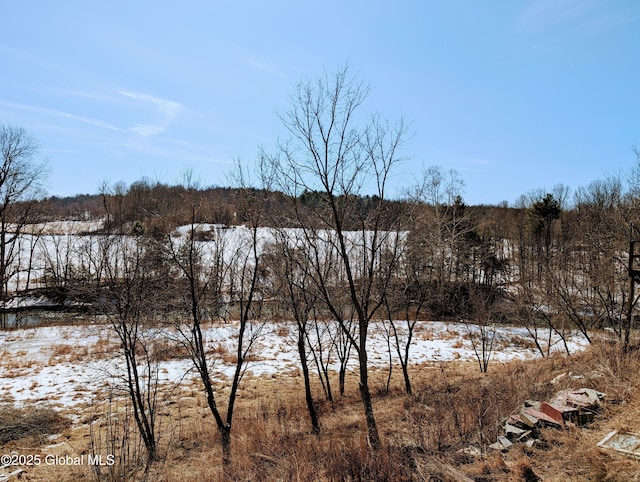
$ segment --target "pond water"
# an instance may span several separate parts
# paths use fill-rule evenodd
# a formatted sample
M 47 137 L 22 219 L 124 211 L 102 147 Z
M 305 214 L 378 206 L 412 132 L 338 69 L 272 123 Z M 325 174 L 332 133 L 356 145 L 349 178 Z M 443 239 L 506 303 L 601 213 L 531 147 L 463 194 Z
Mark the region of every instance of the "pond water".
M 0 329 L 27 327 L 37 326 L 52 319 L 55 312 L 45 311 L 40 311 L 36 312 L 30 311 L 22 311 L 20 312 L 6 312 L 0 313 Z

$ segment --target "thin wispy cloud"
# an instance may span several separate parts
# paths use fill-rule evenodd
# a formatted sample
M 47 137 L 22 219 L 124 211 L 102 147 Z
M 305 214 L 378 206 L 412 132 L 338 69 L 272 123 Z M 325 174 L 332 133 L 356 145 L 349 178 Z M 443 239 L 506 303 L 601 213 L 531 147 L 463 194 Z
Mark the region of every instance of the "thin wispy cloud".
M 144 124 L 137 124 L 131 128 L 131 131 L 143 137 L 149 137 L 154 136 L 163 132 L 166 130 L 166 126 L 156 126 Z
M 140 102 L 144 104 L 155 112 L 157 116 L 153 123 L 139 123 L 130 128 L 131 131 L 142 138 L 148 138 L 159 134 L 167 130 L 178 114 L 183 106 L 180 103 L 146 94 L 128 91 L 118 91 L 119 94 L 130 99 Z
M 193 157 L 193 158 L 186 159 L 193 162 L 203 163 L 222 164 L 232 164 L 235 162 L 232 160 L 216 159 L 212 158 L 200 157 Z
M 85 124 L 114 132 L 117 135 L 110 140 L 101 144 L 109 148 L 109 152 L 122 156 L 128 150 L 163 157 L 179 158 L 181 155 L 166 145 L 171 144 L 180 144 L 184 149 L 186 141 L 164 139 L 158 136 L 168 130 L 183 107 L 180 103 L 143 93 L 125 90 L 116 91 L 86 90 L 69 90 L 43 86 L 41 90 L 61 96 L 69 96 L 96 101 L 97 112 L 113 112 L 114 105 L 120 112 L 123 119 L 135 121 L 130 127 L 121 127 L 97 118 L 78 115 L 64 110 L 0 100 L 0 106 L 9 111 L 19 111 L 55 119 L 66 119 L 72 122 Z M 142 117 L 149 117 L 149 122 L 135 122 Z M 71 149 L 65 153 L 72 153 Z M 131 103 L 138 104 L 132 107 Z
M 256 60 L 257 59 L 248 58 L 247 63 L 251 66 L 257 69 L 275 76 L 280 78 L 284 80 L 288 80 L 289 78 L 288 76 L 273 66 L 263 62 Z
M 29 51 L 3 44 L 0 44 L 0 57 L 9 56 L 18 61 L 19 62 L 24 62 L 61 73 L 64 72 L 64 69 L 47 58 Z
M 123 148 L 127 151 L 134 151 L 146 156 L 150 156 L 157 159 L 165 159 L 182 163 L 189 162 L 207 164 L 231 164 L 233 161 L 216 158 L 208 155 L 205 149 L 194 146 L 190 148 L 176 145 L 173 139 L 168 139 L 158 135 L 152 142 L 135 142 L 130 140 L 125 143 L 108 143 L 100 144 L 113 148 L 118 152 L 124 152 L 116 148 Z
M 523 33 L 540 33 L 550 30 L 559 30 L 568 34 L 584 33 L 589 34 L 601 32 L 636 21 L 640 18 L 640 5 L 633 5 L 621 7 L 614 10 L 608 8 L 605 12 L 601 7 L 605 4 L 597 0 L 533 0 L 516 18 L 514 23 L 517 30 Z
M 47 153 L 83 153 L 86 151 L 75 149 L 42 149 L 42 152 Z
M 553 24 L 563 24 L 576 22 L 583 18 L 596 6 L 597 2 L 593 0 L 534 0 L 520 13 L 516 19 L 515 24 L 518 29 L 525 31 L 535 31 L 540 29 L 544 29 Z
M 253 53 L 237 45 L 233 45 L 232 47 L 240 61 L 244 63 L 252 68 L 284 80 L 289 80 L 289 76 L 273 65 L 273 63 L 260 58 Z
M 617 9 L 603 9 L 603 2 L 596 0 L 533 0 L 516 18 L 514 24 L 516 31 L 524 35 L 531 36 L 540 40 L 529 48 L 529 52 L 540 54 L 548 53 L 562 48 L 579 40 L 602 34 L 636 21 L 640 18 L 640 5 L 630 6 L 622 6 Z
M 151 95 L 126 91 L 118 91 L 118 93 L 129 98 L 151 104 L 157 107 L 159 111 L 165 114 L 165 115 L 173 117 L 181 109 L 181 104 L 177 102 L 159 98 Z
M 463 158 L 452 161 L 452 164 L 456 165 L 456 169 L 460 171 L 469 172 L 495 172 L 494 162 L 484 158 Z
M 43 115 L 56 116 L 98 127 L 114 131 L 122 131 L 122 129 L 118 127 L 101 120 L 73 114 L 67 112 L 49 108 L 25 104 L 21 104 L 3 101 L 0 101 L 0 105 L 14 109 Z
M 492 162 L 486 159 L 478 158 L 476 159 L 465 159 L 461 162 L 463 162 L 467 164 L 478 166 L 487 166 L 492 164 Z
M 116 98 L 106 93 L 102 92 L 94 92 L 71 90 L 67 90 L 69 91 L 64 91 L 64 93 L 78 97 L 89 99 L 97 101 L 106 102 L 110 103 L 116 101 Z
M 459 2 L 414 2 L 407 8 L 399 8 L 391 2 L 376 2 L 365 11 L 354 2 L 333 2 L 320 6 L 313 2 L 301 2 L 285 10 L 255 3 L 249 16 L 241 3 L 199 2 L 198 16 L 183 9 L 155 9 L 150 22 L 148 9 L 108 8 L 101 2 L 75 2 L 71 17 L 65 8 L 29 8 L 30 2 L 7 2 L 0 52 L 5 75 L 0 76 L 0 122 L 17 123 L 32 131 L 44 148 L 59 149 L 47 154 L 60 172 L 56 180 L 66 193 L 109 174 L 129 182 L 141 173 L 162 169 L 170 173 L 189 162 L 211 180 L 219 180 L 230 160 L 261 145 L 273 146 L 284 129 L 276 113 L 288 109 L 287 95 L 300 79 L 312 79 L 352 58 L 354 76 L 375 87 L 361 113 L 380 112 L 383 117 L 399 112 L 415 123 L 415 133 L 401 155 L 409 159 L 399 167 L 404 180 L 412 178 L 422 162 L 461 170 L 476 193 L 473 202 L 512 199 L 531 188 L 548 182 L 549 170 L 539 168 L 543 160 L 554 167 L 560 182 L 583 185 L 599 175 L 602 163 L 620 165 L 636 161 L 629 147 L 640 143 L 637 129 L 639 65 L 640 0 L 525 0 L 518 2 L 465 2 L 465 16 L 461 19 Z M 331 34 L 324 37 L 321 49 L 309 29 L 309 18 L 331 24 Z M 331 11 L 339 6 L 342 15 L 331 19 Z M 92 169 L 77 169 L 91 160 Z M 380 68 L 380 58 L 384 56 L 386 68 Z M 223 17 L 214 30 L 210 24 Z
M 76 115 L 64 112 L 58 111 L 57 115 L 80 122 L 99 127 L 115 131 L 122 131 L 122 129 L 105 122 L 98 120 Z

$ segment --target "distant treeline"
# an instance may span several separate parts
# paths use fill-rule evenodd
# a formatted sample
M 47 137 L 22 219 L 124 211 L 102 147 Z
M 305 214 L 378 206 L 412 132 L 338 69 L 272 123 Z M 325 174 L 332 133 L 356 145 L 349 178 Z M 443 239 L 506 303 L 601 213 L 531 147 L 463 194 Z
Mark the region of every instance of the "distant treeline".
M 107 186 L 98 194 L 81 194 L 65 197 L 52 196 L 40 201 L 41 221 L 66 220 L 105 220 L 104 230 L 124 233 L 132 229 L 141 229 L 165 232 L 178 226 L 192 222 L 192 213 L 184 208 L 188 205 L 193 205 L 193 199 L 197 200 L 196 222 L 229 225 L 245 224 L 248 216 L 245 212 L 248 198 L 260 198 L 268 215 L 264 220 L 264 224 L 290 224 L 290 204 L 282 193 L 250 188 L 210 187 L 193 189 L 178 185 L 170 185 L 140 180 L 127 186 L 123 183 Z M 378 197 L 363 195 L 340 199 L 350 212 L 349 228 L 357 230 L 360 226 L 359 219 L 365 217 L 372 207 L 377 205 Z M 300 209 L 319 210 L 323 205 L 320 192 L 305 191 L 298 197 Z M 385 201 L 389 217 L 396 217 L 406 210 L 408 203 L 402 200 Z

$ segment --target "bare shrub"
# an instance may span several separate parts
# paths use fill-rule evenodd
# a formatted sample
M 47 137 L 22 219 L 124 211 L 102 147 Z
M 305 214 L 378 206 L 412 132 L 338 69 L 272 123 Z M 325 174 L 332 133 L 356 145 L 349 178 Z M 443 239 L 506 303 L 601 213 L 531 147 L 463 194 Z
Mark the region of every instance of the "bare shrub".
M 415 462 L 410 450 L 403 450 L 399 448 L 385 448 L 374 455 L 367 451 L 367 441 L 361 439 L 359 445 L 347 445 L 337 444 L 333 445 L 328 455 L 327 466 L 327 476 L 329 480 L 391 480 L 396 481 L 411 480 L 414 476 Z
M 156 362 L 185 359 L 189 358 L 189 353 L 182 344 L 174 340 L 164 337 L 160 338 L 153 338 L 151 341 L 152 348 L 150 349 L 152 361 Z
M 92 466 L 94 476 L 96 481 L 103 482 L 121 482 L 145 480 L 149 469 L 148 456 L 140 433 L 136 428 L 130 403 L 114 398 L 110 396 L 105 406 L 96 408 L 95 420 L 90 427 L 90 450 L 92 457 L 101 459 L 105 464 L 96 464 Z
M 58 433 L 70 426 L 70 420 L 51 409 L 47 408 L 32 408 L 20 409 L 7 406 L 2 406 L 0 409 L 0 444 L 5 444 L 9 442 L 29 437 L 34 437 L 39 440 L 44 441 L 47 435 Z

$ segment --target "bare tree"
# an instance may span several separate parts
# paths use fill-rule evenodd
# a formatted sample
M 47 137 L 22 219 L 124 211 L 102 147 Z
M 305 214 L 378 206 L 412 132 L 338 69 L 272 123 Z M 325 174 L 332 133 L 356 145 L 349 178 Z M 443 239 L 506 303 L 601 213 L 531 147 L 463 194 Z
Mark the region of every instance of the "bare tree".
M 55 233 L 46 234 L 41 237 L 40 248 L 40 252 L 44 266 L 44 281 L 46 287 L 60 293 L 68 288 L 73 279 L 77 277 L 74 256 L 78 256 L 78 249 L 75 243 L 78 237 L 77 233 L 68 232 L 64 235 L 60 235 Z
M 38 251 L 39 241 L 43 235 L 45 229 L 44 224 L 35 224 L 28 231 L 24 233 L 16 240 L 18 253 L 14 265 L 14 269 L 10 272 L 9 277 L 15 276 L 15 285 L 17 289 L 27 291 L 32 288 L 32 281 L 38 282 L 35 278 L 34 273 L 39 267 Z
M 476 323 L 474 324 L 465 321 L 465 325 L 476 359 L 478 362 L 481 373 L 487 373 L 490 361 L 495 345 L 497 329 L 495 323 L 492 323 L 491 302 L 480 294 L 476 292 L 473 296 L 482 298 L 474 303 L 476 308 L 475 319 Z
M 247 236 L 236 236 L 218 228 L 208 231 L 197 221 L 200 206 L 196 196 L 196 186 L 187 175 L 184 205 L 190 212 L 191 222 L 187 225 L 184 235 L 180 238 L 169 236 L 167 240 L 169 255 L 177 269 L 182 281 L 182 306 L 188 315 L 187 319 L 178 319 L 175 326 L 200 378 L 206 395 L 208 407 L 214 418 L 221 438 L 223 465 L 228 466 L 231 461 L 231 436 L 234 411 L 240 385 L 247 368 L 247 359 L 260 334 L 261 324 L 259 320 L 263 297 L 259 294 L 260 276 L 262 265 L 258 235 L 258 230 L 263 202 L 255 191 L 245 191 L 241 204 L 249 226 L 236 229 Z M 227 400 L 226 413 L 219 407 L 216 386 L 212 377 L 213 362 L 207 349 L 206 324 L 215 320 L 221 320 L 226 323 L 237 322 L 234 337 L 235 364 Z
M 420 318 L 425 301 L 421 296 L 419 290 L 416 294 L 415 286 L 406 286 L 401 293 L 396 292 L 391 294 L 385 298 L 385 308 L 387 315 L 387 324 L 386 333 L 389 351 L 395 350 L 401 367 L 405 386 L 405 392 L 412 395 L 412 389 L 411 380 L 409 374 L 410 350 L 417 323 Z M 403 320 L 395 320 L 396 312 L 401 313 Z M 389 373 L 389 380 L 391 377 L 391 367 Z M 411 295 L 419 295 L 415 298 Z
M 428 256 L 428 241 L 425 235 L 424 220 L 421 215 L 419 198 L 414 198 L 409 212 L 413 229 L 402 238 L 401 260 L 394 271 L 387 295 L 385 297 L 385 307 L 390 334 L 399 360 L 403 375 L 406 394 L 412 394 L 412 388 L 409 374 L 410 350 L 417 324 L 426 311 L 427 305 L 433 293 L 431 289 L 433 270 L 433 259 Z
M 309 273 L 311 268 L 297 248 L 297 241 L 294 236 L 292 240 L 287 230 L 274 230 L 276 241 L 265 254 L 265 262 L 271 269 L 273 284 L 271 288 L 272 296 L 283 304 L 285 314 L 293 319 L 296 327 L 296 344 L 303 376 L 306 403 L 312 427 L 312 433 L 319 435 L 321 430 L 317 412 L 315 408 L 311 387 L 310 372 L 308 361 L 309 350 L 308 345 L 312 314 L 317 300 L 314 290 L 309 286 L 312 282 Z
M 100 186 L 100 192 L 105 213 L 105 219 L 104 226 L 105 230 L 117 232 L 120 234 L 124 234 L 125 221 L 127 221 L 126 204 L 126 184 L 122 181 L 117 182 L 112 185 L 107 181 L 103 181 Z
M 413 229 L 409 235 L 410 251 L 418 252 L 422 259 L 415 267 L 419 268 L 422 286 L 429 291 L 429 307 L 433 315 L 439 317 L 463 313 L 468 309 L 468 301 L 463 294 L 466 290 L 466 284 L 474 278 L 473 249 L 467 241 L 473 232 L 469 214 L 461 196 L 463 183 L 456 170 L 445 171 L 440 166 L 431 166 L 425 170 L 419 183 L 409 191 L 409 199 L 413 208 L 411 224 Z
M 376 451 L 382 446 L 375 418 L 369 384 L 367 340 L 370 323 L 381 307 L 393 264 L 380 264 L 380 253 L 394 242 L 393 220 L 386 212 L 387 184 L 391 170 L 398 160 L 398 152 L 406 132 L 406 126 L 401 120 L 393 126 L 374 115 L 368 122 L 359 125 L 359 111 L 369 92 L 368 86 L 350 76 L 348 68 L 344 67 L 333 76 L 326 74 L 313 81 L 299 82 L 291 98 L 290 107 L 280 118 L 290 135 L 289 140 L 279 143 L 276 155 L 267 156 L 279 185 L 293 203 L 294 221 L 303 231 L 314 283 L 330 313 L 342 324 L 341 309 L 334 295 L 337 290 L 346 291 L 358 322 L 355 337 L 344 324 L 340 327 L 348 337 L 358 357 L 360 394 L 364 409 L 370 446 Z M 366 187 L 376 194 L 366 206 L 353 201 Z M 299 197 L 304 192 L 317 192 L 316 204 L 302 206 Z M 323 259 L 328 252 L 336 253 L 336 265 L 329 273 Z M 336 276 L 345 278 L 345 286 L 336 285 Z
M 425 202 L 430 208 L 425 216 L 421 218 L 423 231 L 432 253 L 431 258 L 435 278 L 439 285 L 452 281 L 457 281 L 457 267 L 459 263 L 455 255 L 457 251 L 456 247 L 465 232 L 466 219 L 462 207 L 462 189 L 464 184 L 457 171 L 453 170 L 444 171 L 440 166 L 431 166 L 424 171 L 421 183 L 417 185 L 411 195 L 413 202 Z
M 154 352 L 154 340 L 157 335 L 148 322 L 153 318 L 159 299 L 166 290 L 161 285 L 167 280 L 155 278 L 152 268 L 145 265 L 145 244 L 142 237 L 104 236 L 101 245 L 105 263 L 105 283 L 108 294 L 102 298 L 102 306 L 119 340 L 120 352 L 125 361 L 125 372 L 122 377 L 131 406 L 135 422 L 147 452 L 147 471 L 150 464 L 158 458 L 158 443 L 159 373 L 158 358 Z
M 11 281 L 13 274 L 10 268 L 18 253 L 18 245 L 16 241 L 22 234 L 26 225 L 34 221 L 37 210 L 37 201 L 43 194 L 43 182 L 47 173 L 46 164 L 38 159 L 38 143 L 24 128 L 7 125 L 0 125 L 0 149 L 2 157 L 0 164 L 0 301 L 4 307 L 11 289 Z
M 319 313 L 319 307 L 314 306 L 311 313 L 311 324 L 307 332 L 307 342 L 311 356 L 317 369 L 318 375 L 326 400 L 333 402 L 333 394 L 330 376 L 330 367 L 334 350 L 334 335 L 338 332 L 332 329 L 331 322 L 320 318 Z
M 575 194 L 574 228 L 571 237 L 570 249 L 563 250 L 561 258 L 555 263 L 559 269 L 551 272 L 553 289 L 549 291 L 553 297 L 554 305 L 574 324 L 587 340 L 591 341 L 588 331 L 593 328 L 609 327 L 621 337 L 625 323 L 625 309 L 629 304 L 627 288 L 628 279 L 627 264 L 628 233 L 630 221 L 629 207 L 624 195 L 622 181 L 618 176 L 610 176 L 604 179 L 592 182 L 587 187 L 578 189 Z
M 356 336 L 355 331 L 356 327 L 354 322 L 355 314 L 352 310 L 346 316 L 342 316 L 337 330 L 332 328 L 333 323 L 329 322 L 327 326 L 330 328 L 331 340 L 332 347 L 335 352 L 338 363 L 338 371 L 339 393 L 341 397 L 345 397 L 346 374 L 351 355 L 352 344 L 351 339 Z
M 554 324 L 552 319 L 530 290 L 519 289 L 518 295 L 515 298 L 517 304 L 516 319 L 523 324 L 527 332 L 539 353 L 543 357 L 549 356 L 551 351 L 554 331 Z

